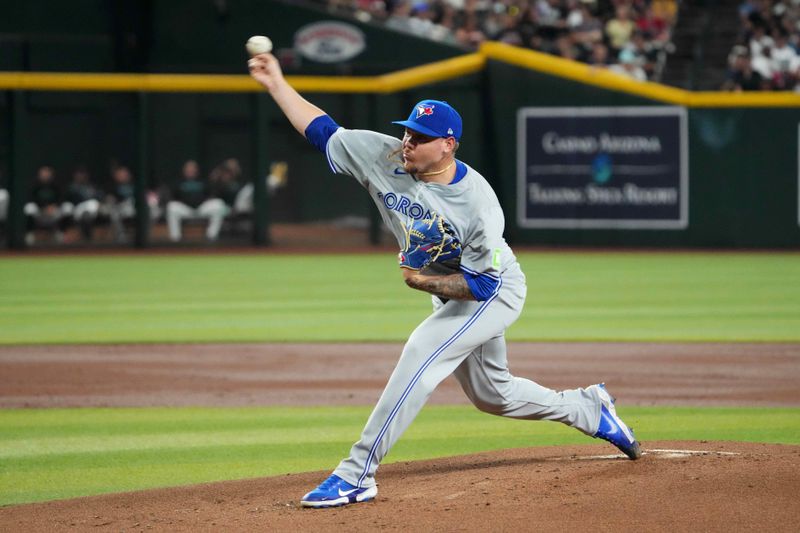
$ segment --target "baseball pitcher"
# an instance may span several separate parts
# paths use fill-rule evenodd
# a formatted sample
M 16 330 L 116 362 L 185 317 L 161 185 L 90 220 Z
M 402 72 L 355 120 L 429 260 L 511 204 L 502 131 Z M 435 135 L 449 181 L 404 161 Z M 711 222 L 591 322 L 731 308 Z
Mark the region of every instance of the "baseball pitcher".
M 317 107 L 304 99 L 285 81 L 276 57 L 266 52 L 252 57 L 248 64 L 251 76 L 264 86 L 298 132 L 325 155 L 332 172 L 353 177 L 367 190 L 398 242 L 400 271 L 407 286 L 432 294 L 433 313 L 413 331 L 380 398 L 357 441 L 329 478 L 301 499 L 303 507 L 332 507 L 371 500 L 378 494 L 375 475 L 380 462 L 417 415 L 437 385 L 452 373 L 476 407 L 488 413 L 520 419 L 560 421 L 592 437 L 606 439 L 633 460 L 642 456 L 632 430 L 617 416 L 613 399 L 602 384 L 558 392 L 509 373 L 504 332 L 519 316 L 526 297 L 526 280 L 514 254 L 503 238 L 504 215 L 493 189 L 480 173 L 455 157 L 462 131 L 461 116 L 444 101 L 424 100 L 415 105 L 407 119 L 394 123 L 404 128 L 402 139 L 370 131 L 345 129 Z

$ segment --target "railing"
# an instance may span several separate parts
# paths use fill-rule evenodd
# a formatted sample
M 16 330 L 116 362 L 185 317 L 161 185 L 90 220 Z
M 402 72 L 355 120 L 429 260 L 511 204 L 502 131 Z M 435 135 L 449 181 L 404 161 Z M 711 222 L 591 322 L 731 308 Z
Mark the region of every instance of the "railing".
M 635 95 L 669 104 L 690 107 L 800 107 L 800 95 L 787 92 L 760 92 L 732 93 L 716 91 L 695 92 L 646 81 L 640 82 L 604 69 L 530 50 L 526 50 L 496 42 L 487 42 L 482 45 L 479 52 L 378 76 L 351 77 L 343 76 L 286 76 L 289 83 L 300 92 L 353 93 L 388 94 L 456 78 L 481 71 L 489 59 L 537 71 L 605 89 Z M 140 92 L 259 92 L 264 90 L 247 75 L 133 74 L 43 73 L 39 72 L 0 72 L 0 89 L 27 91 L 117 91 Z

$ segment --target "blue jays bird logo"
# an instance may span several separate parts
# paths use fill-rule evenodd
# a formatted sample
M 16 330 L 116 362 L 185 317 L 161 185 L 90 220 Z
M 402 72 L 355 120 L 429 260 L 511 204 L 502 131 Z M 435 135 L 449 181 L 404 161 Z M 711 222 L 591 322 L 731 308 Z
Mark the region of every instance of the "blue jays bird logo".
M 428 116 L 433 115 L 434 105 L 427 104 L 425 105 L 421 105 L 417 106 L 416 111 L 417 109 L 417 114 L 416 118 L 420 118 L 422 116 Z

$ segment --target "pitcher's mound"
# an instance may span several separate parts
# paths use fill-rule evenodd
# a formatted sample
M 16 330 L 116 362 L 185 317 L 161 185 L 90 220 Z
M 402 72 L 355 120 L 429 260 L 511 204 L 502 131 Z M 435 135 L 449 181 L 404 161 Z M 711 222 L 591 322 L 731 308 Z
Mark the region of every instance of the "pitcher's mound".
M 371 531 L 379 529 L 403 531 L 634 531 L 729 531 L 733 530 L 796 531 L 800 518 L 797 496 L 800 490 L 800 447 L 757 443 L 685 442 L 644 442 L 644 458 L 630 462 L 607 444 L 519 449 L 434 460 L 383 465 L 379 472 L 379 494 L 375 501 L 333 509 L 302 509 L 298 498 L 328 476 L 328 471 L 91 497 L 0 509 L 0 529 L 10 531 L 88 530 L 95 531 Z

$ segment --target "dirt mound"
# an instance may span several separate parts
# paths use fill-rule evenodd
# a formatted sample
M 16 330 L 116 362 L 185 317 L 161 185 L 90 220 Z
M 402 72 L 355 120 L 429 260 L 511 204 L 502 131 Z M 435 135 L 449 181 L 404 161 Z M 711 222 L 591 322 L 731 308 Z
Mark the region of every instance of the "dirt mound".
M 336 509 L 316 510 L 300 508 L 297 499 L 327 476 L 327 472 L 310 473 L 109 495 L 0 508 L 0 531 L 92 530 L 97 531 L 282 531 L 337 530 L 458 531 L 583 530 L 624 531 L 723 531 L 738 530 L 795 531 L 800 518 L 796 495 L 800 487 L 800 446 L 709 442 L 647 442 L 644 447 L 647 454 L 639 461 L 630 461 L 612 453 L 614 449 L 603 443 L 581 446 L 517 449 L 435 460 L 384 465 L 379 472 L 379 494 L 375 501 Z

